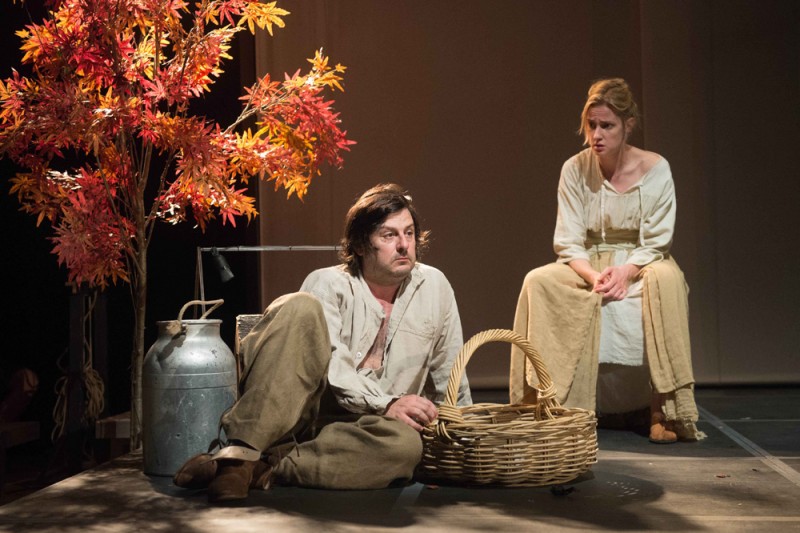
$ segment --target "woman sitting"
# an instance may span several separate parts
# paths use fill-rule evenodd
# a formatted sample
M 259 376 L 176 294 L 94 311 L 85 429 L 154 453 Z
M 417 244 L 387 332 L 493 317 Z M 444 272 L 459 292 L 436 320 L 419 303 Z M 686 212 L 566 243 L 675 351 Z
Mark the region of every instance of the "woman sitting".
M 565 407 L 578 407 L 604 414 L 633 412 L 650 406 L 650 441 L 668 444 L 680 439 L 697 440 L 706 436 L 698 430 L 688 324 L 688 289 L 682 272 L 669 253 L 674 231 L 676 207 L 674 188 L 669 163 L 660 155 L 627 144 L 638 119 L 638 110 L 626 81 L 617 78 L 600 80 L 591 86 L 581 117 L 580 133 L 589 147 L 564 162 L 558 188 L 558 213 L 553 243 L 558 262 L 535 269 L 526 276 L 518 302 L 514 329 L 527 338 L 542 356 L 556 388 L 559 400 Z M 534 401 L 538 379 L 519 348 L 512 348 L 510 393 L 512 403 Z

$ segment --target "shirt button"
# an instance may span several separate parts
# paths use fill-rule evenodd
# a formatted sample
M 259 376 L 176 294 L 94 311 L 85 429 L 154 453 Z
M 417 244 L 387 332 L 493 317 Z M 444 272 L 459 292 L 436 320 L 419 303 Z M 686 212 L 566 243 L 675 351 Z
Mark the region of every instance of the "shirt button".
M 360 360 L 363 357 L 362 352 L 357 352 L 356 357 L 356 358 Z

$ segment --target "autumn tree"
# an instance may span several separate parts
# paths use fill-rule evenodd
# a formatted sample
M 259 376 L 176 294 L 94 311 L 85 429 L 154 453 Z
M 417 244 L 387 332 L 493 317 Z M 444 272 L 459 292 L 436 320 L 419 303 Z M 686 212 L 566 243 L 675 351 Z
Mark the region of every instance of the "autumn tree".
M 0 154 L 23 169 L 9 180 L 22 209 L 52 227 L 53 252 L 68 271 L 69 282 L 102 288 L 122 281 L 130 284 L 135 320 L 132 353 L 131 448 L 140 447 L 141 388 L 147 284 L 147 252 L 157 220 L 175 224 L 190 219 L 202 230 L 215 218 L 235 226 L 237 218 L 252 219 L 257 213 L 247 187 L 250 178 L 263 179 L 301 200 L 323 166 L 341 167 L 342 153 L 351 143 L 323 91 L 340 89 L 344 66 L 331 65 L 320 49 L 310 61 L 310 69 L 276 81 L 266 75 L 242 91 L 240 115 L 225 127 L 190 110 L 190 102 L 210 91 L 222 68 L 237 32 L 280 28 L 287 13 L 273 2 L 250 0 L 83 0 L 51 0 L 46 18 L 19 31 L 25 75 L 15 70 L 0 85 Z

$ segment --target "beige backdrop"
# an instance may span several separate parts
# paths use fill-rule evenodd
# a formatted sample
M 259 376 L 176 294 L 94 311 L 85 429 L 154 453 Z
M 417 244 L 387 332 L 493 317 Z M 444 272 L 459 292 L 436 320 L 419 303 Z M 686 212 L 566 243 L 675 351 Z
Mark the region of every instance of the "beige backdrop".
M 300 0 L 279 3 L 292 12 L 274 38 L 256 40 L 256 70 L 278 75 L 295 69 L 320 46 L 336 61 L 348 66 L 344 94 L 335 95 L 349 137 L 357 141 L 340 172 L 328 171 L 313 184 L 305 203 L 284 201 L 284 194 L 263 186 L 260 192 L 260 240 L 261 244 L 335 245 L 347 207 L 361 192 L 377 182 L 394 181 L 409 188 L 434 239 L 425 261 L 444 270 L 457 293 L 466 338 L 484 329 L 511 326 L 520 283 L 527 270 L 554 260 L 551 241 L 556 211 L 555 193 L 561 163 L 582 148 L 575 131 L 588 84 L 601 76 L 625 76 L 637 95 L 645 120 L 635 143 L 665 156 L 671 164 L 677 188 L 679 211 L 674 252 L 691 285 L 691 324 L 696 376 L 699 383 L 771 383 L 800 381 L 800 330 L 797 209 L 800 199 L 796 158 L 800 135 L 800 10 L 794 1 L 629 1 L 551 0 L 456 1 Z M 261 304 L 298 287 L 308 270 L 336 262 L 333 252 L 275 252 L 261 254 Z M 474 386 L 506 386 L 508 347 L 496 345 L 480 350 L 468 368 Z

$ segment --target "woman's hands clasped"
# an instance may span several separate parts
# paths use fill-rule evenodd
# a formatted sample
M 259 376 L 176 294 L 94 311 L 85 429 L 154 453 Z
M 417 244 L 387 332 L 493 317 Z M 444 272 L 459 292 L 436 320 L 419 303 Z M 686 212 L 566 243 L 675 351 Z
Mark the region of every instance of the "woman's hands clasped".
M 607 267 L 597 275 L 594 284 L 593 291 L 601 294 L 604 303 L 611 301 L 618 301 L 622 300 L 627 296 L 629 286 L 638 276 L 641 270 L 640 266 L 628 264 Z

